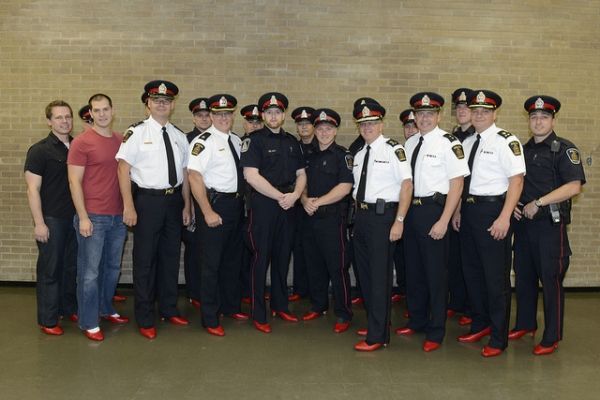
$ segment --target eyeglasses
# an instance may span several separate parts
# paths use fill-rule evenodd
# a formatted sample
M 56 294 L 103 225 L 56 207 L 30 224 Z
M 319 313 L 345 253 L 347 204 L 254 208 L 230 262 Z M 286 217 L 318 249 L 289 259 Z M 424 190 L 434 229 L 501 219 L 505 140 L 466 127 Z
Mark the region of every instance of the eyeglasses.
M 232 112 L 224 111 L 222 112 L 214 112 L 211 114 L 215 117 L 220 118 L 228 118 L 232 116 L 233 114 Z
M 173 101 L 173 99 L 163 97 L 161 98 L 150 98 L 150 101 L 154 103 L 154 104 L 165 105 L 170 105 Z

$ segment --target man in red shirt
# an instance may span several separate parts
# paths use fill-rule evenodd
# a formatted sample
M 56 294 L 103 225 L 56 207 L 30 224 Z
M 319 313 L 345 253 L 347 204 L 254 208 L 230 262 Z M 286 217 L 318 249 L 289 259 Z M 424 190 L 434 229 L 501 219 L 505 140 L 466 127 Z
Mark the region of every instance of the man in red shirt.
M 68 159 L 68 174 L 72 197 L 77 213 L 74 219 L 74 226 L 77 232 L 78 247 L 77 266 L 77 295 L 79 314 L 79 327 L 89 339 L 99 341 L 105 339 L 98 323 L 100 317 L 112 323 L 127 323 L 129 319 L 118 314 L 112 305 L 112 298 L 119 278 L 121 259 L 126 232 L 122 217 L 123 205 L 118 182 L 116 154 L 122 141 L 122 135 L 111 130 L 113 117 L 112 100 L 105 94 L 94 94 L 89 101 L 94 124 L 73 140 Z

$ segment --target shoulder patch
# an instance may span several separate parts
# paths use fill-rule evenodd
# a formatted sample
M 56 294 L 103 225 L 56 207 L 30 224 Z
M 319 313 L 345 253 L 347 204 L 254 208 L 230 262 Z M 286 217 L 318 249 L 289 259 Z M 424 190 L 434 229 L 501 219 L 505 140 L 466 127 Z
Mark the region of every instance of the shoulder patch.
M 511 133 L 504 130 L 501 130 L 496 133 L 506 139 L 514 135 L 511 134 Z
M 202 143 L 196 142 L 198 143 L 195 143 L 192 149 L 191 154 L 194 156 L 198 156 L 205 148 L 205 147 Z
M 404 162 L 407 160 L 405 152 L 403 148 L 401 147 L 395 150 L 395 152 L 396 156 L 400 162 Z
M 453 135 L 448 133 L 443 135 L 443 136 L 449 140 L 451 142 L 456 141 L 454 140 L 459 140 Z
M 452 150 L 455 155 L 458 159 L 463 159 L 464 157 L 464 152 L 463 148 L 461 144 L 457 144 L 453 146 L 452 145 Z
M 522 154 L 521 149 L 521 147 L 518 141 L 511 141 L 509 144 L 509 146 L 511 150 L 515 156 L 519 156 Z
M 388 139 L 386 143 L 393 147 L 399 144 L 399 142 L 393 139 Z
M 565 151 L 567 156 L 571 162 L 573 164 L 577 165 L 581 163 L 581 158 L 578 149 L 574 148 L 569 148 Z
M 128 129 L 124 134 L 123 137 L 122 142 L 125 143 L 133 133 L 133 131 L 132 129 Z
M 353 167 L 353 156 L 350 154 L 346 154 L 345 156 L 345 160 L 347 168 L 351 171 L 352 171 Z
M 198 137 L 203 140 L 204 140 L 208 139 L 211 135 L 211 133 L 207 131 L 203 133 Z
M 251 140 L 250 137 L 248 137 L 242 141 L 241 150 L 242 153 L 247 151 L 249 148 Z

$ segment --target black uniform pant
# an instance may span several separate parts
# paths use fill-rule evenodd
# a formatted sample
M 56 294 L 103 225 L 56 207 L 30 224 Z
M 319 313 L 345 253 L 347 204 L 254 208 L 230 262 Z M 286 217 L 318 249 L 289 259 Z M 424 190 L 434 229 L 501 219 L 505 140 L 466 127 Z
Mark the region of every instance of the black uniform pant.
M 552 225 L 549 216 L 538 220 L 523 220 L 515 223 L 514 258 L 515 281 L 517 304 L 516 329 L 537 329 L 537 318 L 538 282 L 541 281 L 543 290 L 544 316 L 545 327 L 541 344 L 548 347 L 562 339 L 564 310 L 564 294 L 563 281 L 568 268 L 571 253 L 565 224 Z
M 462 269 L 462 262 L 460 244 L 459 233 L 454 230 L 450 224 L 448 230 L 449 241 L 448 272 L 448 309 L 462 313 L 469 314 L 468 300 L 466 287 Z
M 252 249 L 251 270 L 252 302 L 251 306 L 253 319 L 260 323 L 267 323 L 265 299 L 264 295 L 265 291 L 267 270 L 270 263 L 271 269 L 271 296 L 270 300 L 271 310 L 288 312 L 287 277 L 294 237 L 295 229 L 296 211 L 293 207 L 288 210 L 283 210 L 276 201 L 254 191 L 252 195 L 247 234 Z
M 320 313 L 326 311 L 329 307 L 329 298 L 328 293 L 329 283 L 331 280 L 334 298 L 334 313 L 339 318 L 349 322 L 352 318 L 350 284 L 348 265 L 346 261 L 346 232 L 345 218 L 340 215 L 339 211 L 323 213 L 318 211 L 315 215 L 306 217 L 302 231 L 308 272 L 308 278 L 310 290 L 311 310 Z
M 199 254 L 201 266 L 201 285 L 202 321 L 204 327 L 217 327 L 219 323 L 219 314 L 231 314 L 240 312 L 240 281 L 239 281 L 242 251 L 242 233 L 241 226 L 243 211 L 243 198 L 227 195 L 217 195 L 211 204 L 213 209 L 222 218 L 222 225 L 212 228 L 207 225 L 201 213 L 198 222 L 199 240 L 202 244 Z
M 510 314 L 510 285 L 511 251 L 510 246 L 512 234 L 511 230 L 503 240 L 495 240 L 487 230 L 499 216 L 504 202 L 463 203 L 460 236 L 461 248 L 463 260 L 463 271 L 466 283 L 472 318 L 471 333 L 479 332 L 487 327 L 491 327 L 491 337 L 488 345 L 494 348 L 503 349 L 507 347 L 508 326 Z
M 179 315 L 177 308 L 178 278 L 180 258 L 183 200 L 181 191 L 170 195 L 159 196 L 142 193 L 135 194 L 134 202 L 137 214 L 137 223 L 133 231 L 134 235 L 133 252 L 133 277 L 135 301 L 135 315 L 138 325 L 143 328 L 148 328 L 154 326 L 154 301 L 158 299 L 159 311 L 160 315 L 167 318 Z
M 396 285 L 393 289 L 394 293 L 405 295 L 406 293 L 406 269 L 405 252 L 404 248 L 403 239 L 398 241 L 394 254 L 394 259 L 395 281 Z
M 39 251 L 36 268 L 37 278 L 36 290 L 37 298 L 37 319 L 39 325 L 50 327 L 57 325 L 60 316 L 66 316 L 77 313 L 76 283 L 77 243 L 72 218 L 59 218 L 44 216 L 44 221 L 49 231 L 49 239 L 46 243 L 36 242 Z
M 188 227 L 183 227 L 182 232 L 182 241 L 184 244 L 184 273 L 186 284 L 187 297 L 196 300 L 200 300 L 200 284 L 201 280 L 200 275 L 200 266 L 199 251 L 198 247 L 201 243 L 199 239 L 198 227 L 200 215 L 200 210 L 195 200 L 194 201 L 194 213 L 196 221 L 196 229 L 193 233 L 186 228 Z
M 252 256 L 251 245 L 248 240 L 248 235 L 243 235 L 242 258 L 240 272 L 240 287 L 241 297 L 245 298 L 249 298 L 251 295 L 251 262 Z M 243 232 L 248 232 L 249 220 L 247 216 L 244 216 L 242 224 L 242 228 Z
M 380 343 L 387 344 L 390 338 L 390 326 L 391 294 L 393 274 L 393 255 L 396 243 L 389 240 L 390 230 L 395 218 L 396 209 L 390 208 L 385 210 L 384 215 L 377 215 L 374 210 L 357 210 L 354 228 L 354 251 L 356 263 L 360 277 L 362 293 L 364 298 L 368 324 L 368 334 L 366 340 L 368 344 Z
M 346 255 L 348 264 L 348 269 L 352 268 L 351 269 L 355 279 L 355 286 L 351 298 L 363 298 L 360 282 L 360 276 L 358 272 L 358 268 L 356 263 L 356 259 L 354 249 L 354 225 L 351 227 L 347 227 L 347 238 L 348 238 Z
M 407 264 L 406 274 L 407 278 L 407 297 L 411 300 L 407 303 L 410 316 L 408 326 L 417 331 L 425 332 L 427 340 L 441 343 L 445 335 L 447 292 L 447 262 L 449 238 L 447 233 L 441 240 L 434 240 L 429 235 L 431 228 L 439 219 L 443 210 L 443 206 L 438 204 L 412 205 L 406 216 L 404 241 Z
M 310 247 L 306 246 L 302 232 L 308 216 L 301 205 L 296 205 L 297 221 L 293 252 L 293 292 L 305 298 L 309 293 L 309 280 L 307 268 L 307 260 L 305 255 L 307 251 L 311 251 Z

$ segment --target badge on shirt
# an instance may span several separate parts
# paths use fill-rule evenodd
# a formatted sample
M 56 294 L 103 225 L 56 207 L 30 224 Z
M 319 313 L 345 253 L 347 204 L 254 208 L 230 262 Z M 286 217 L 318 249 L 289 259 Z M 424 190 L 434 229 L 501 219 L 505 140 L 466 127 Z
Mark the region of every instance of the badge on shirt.
M 400 162 L 404 162 L 407 160 L 405 152 L 403 148 L 397 148 L 399 149 L 395 150 L 395 153 L 397 157 Z
M 251 139 L 249 137 L 242 142 L 241 151 L 242 153 L 247 151 L 249 148 Z
M 205 146 L 203 144 L 199 143 L 195 143 L 192 149 L 191 154 L 194 156 L 198 156 L 205 148 Z
M 347 154 L 345 157 L 345 160 L 347 168 L 352 171 L 353 167 L 353 157 L 351 154 Z
M 575 148 L 570 148 L 566 150 L 566 152 L 567 156 L 571 162 L 573 164 L 577 165 L 581 163 L 581 160 L 580 155 L 577 149 Z
M 123 136 L 123 138 L 122 142 L 125 143 L 133 133 L 133 130 L 129 129 L 130 130 L 127 130 Z
M 457 144 L 452 147 L 452 150 L 457 158 L 460 159 L 464 159 L 464 153 L 463 148 L 461 144 Z
M 513 141 L 509 143 L 509 146 L 511 150 L 515 156 L 520 156 L 521 154 L 521 149 L 520 145 L 518 141 Z

